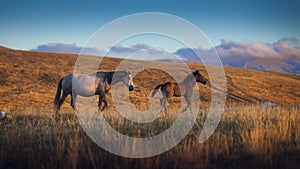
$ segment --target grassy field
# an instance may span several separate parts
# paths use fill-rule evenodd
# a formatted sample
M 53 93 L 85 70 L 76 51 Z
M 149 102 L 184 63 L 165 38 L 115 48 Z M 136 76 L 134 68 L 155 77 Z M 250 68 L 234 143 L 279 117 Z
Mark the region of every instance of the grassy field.
M 295 106 L 289 107 L 269 107 L 263 108 L 256 106 L 244 106 L 238 108 L 236 107 L 229 111 L 224 112 L 223 117 L 218 127 L 213 135 L 204 143 L 200 144 L 198 141 L 200 131 L 207 112 L 206 110 L 202 110 L 196 121 L 198 125 L 195 125 L 187 136 L 177 146 L 165 153 L 152 157 L 141 159 L 136 159 L 121 157 L 111 154 L 100 148 L 93 142 L 89 138 L 82 129 L 74 112 L 64 112 L 56 117 L 53 112 L 47 112 L 43 110 L 38 110 L 17 115 L 13 120 L 1 122 L 0 134 L 0 168 L 298 168 L 300 165 L 300 125 L 297 123 L 300 121 L 299 108 Z M 130 122 L 125 123 L 123 117 L 118 116 L 112 111 L 107 111 L 104 116 L 114 128 L 125 134 L 131 133 L 130 136 L 141 137 L 146 137 L 156 132 L 161 132 L 174 122 L 171 118 L 164 118 L 148 126 L 141 129 L 136 127 Z
M 150 158 L 137 159 L 121 157 L 110 153 L 97 146 L 84 132 L 74 111 L 70 107 L 68 98 L 62 108 L 62 112 L 56 116 L 53 109 L 53 102 L 58 81 L 64 76 L 73 71 L 77 55 L 16 51 L 0 47 L 0 98 L 0 109 L 13 116 L 13 119 L 0 120 L 0 168 L 298 168 L 300 164 L 300 117 L 299 113 L 300 97 L 300 76 L 271 72 L 225 67 L 228 96 L 237 96 L 248 102 L 241 102 L 233 97 L 228 97 L 226 101 L 226 107 L 221 120 L 214 134 L 204 143 L 200 144 L 198 140 L 210 102 L 210 87 L 199 84 L 201 99 L 201 108 L 195 124 L 189 134 L 176 146 L 167 152 Z M 107 95 L 110 109 L 104 112 L 104 116 L 111 126 L 124 134 L 137 137 L 149 137 L 166 130 L 173 122 L 177 112 L 180 98 L 173 98 L 168 105 L 170 115 L 165 115 L 152 123 L 141 128 L 118 114 L 112 104 L 111 95 Z M 149 95 L 157 84 L 172 80 L 168 74 L 156 69 L 147 69 L 134 76 L 135 90 L 130 95 L 130 101 L 138 110 L 147 110 L 149 106 Z M 119 59 L 105 58 L 100 70 L 104 71 L 113 70 L 122 61 Z M 199 69 L 205 77 L 209 78 L 203 65 L 188 64 L 192 70 Z M 273 107 L 259 107 L 259 103 L 264 101 L 274 102 L 279 106 Z M 178 65 L 173 63 L 157 63 L 163 66 L 174 67 L 174 71 L 178 71 Z M 131 61 L 132 66 L 139 65 L 143 61 Z

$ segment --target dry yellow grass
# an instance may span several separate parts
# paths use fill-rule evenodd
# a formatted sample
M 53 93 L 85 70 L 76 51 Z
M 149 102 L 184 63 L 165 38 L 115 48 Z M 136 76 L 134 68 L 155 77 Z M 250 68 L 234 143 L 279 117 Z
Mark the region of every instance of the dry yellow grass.
M 228 111 L 224 112 L 223 117 L 218 127 L 212 136 L 204 143 L 200 144 L 198 141 L 199 134 L 204 121 L 207 114 L 207 110 L 203 109 L 197 118 L 198 125 L 194 125 L 192 129 L 186 137 L 176 146 L 167 152 L 153 157 L 142 159 L 134 159 L 116 156 L 103 150 L 90 140 L 81 127 L 74 112 L 64 112 L 58 116 L 53 116 L 54 113 L 43 110 L 18 114 L 13 120 L 0 122 L 0 152 L 1 156 L 0 165 L 1 168 L 114 168 L 206 168 L 297 168 L 300 164 L 300 125 L 296 122 L 300 121 L 299 107 L 294 106 L 286 107 L 268 107 L 262 108 L 258 106 L 244 106 L 242 107 L 235 107 Z M 113 111 L 105 111 L 105 117 L 112 127 L 124 134 L 136 137 L 147 137 L 155 135 L 162 132 L 166 129 L 173 123 L 174 117 L 161 118 L 149 125 L 139 126 L 125 119 L 117 113 Z M 123 146 L 130 148 L 126 143 Z

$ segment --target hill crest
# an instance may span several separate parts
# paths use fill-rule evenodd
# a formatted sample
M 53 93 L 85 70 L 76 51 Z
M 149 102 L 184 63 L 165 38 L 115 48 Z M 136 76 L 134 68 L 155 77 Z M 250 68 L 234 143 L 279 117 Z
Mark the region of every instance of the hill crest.
M 0 84 L 0 109 L 4 110 L 19 109 L 25 109 L 29 107 L 47 107 L 52 108 L 53 100 L 55 95 L 57 84 L 62 77 L 74 71 L 74 66 L 78 55 L 74 54 L 47 53 L 43 52 L 33 52 L 16 50 L 0 47 L 0 73 L 1 77 Z M 300 104 L 300 75 L 295 75 L 266 71 L 238 68 L 234 68 L 225 66 L 224 69 L 226 74 L 227 92 L 232 95 L 235 95 L 253 103 L 257 103 L 265 101 L 273 102 L 277 104 Z M 154 69 L 146 69 L 139 73 L 134 77 L 135 85 L 137 86 L 135 91 L 130 95 L 132 103 L 139 107 L 147 108 L 149 101 L 148 97 L 150 92 L 155 87 L 156 83 L 161 83 L 172 80 L 172 77 L 162 71 Z M 100 71 L 104 71 L 111 70 L 120 63 L 122 59 L 104 57 Z M 208 86 L 198 85 L 201 92 L 201 99 L 204 104 L 209 104 L 210 96 L 210 90 Z M 188 64 L 191 70 L 199 69 L 206 78 L 209 78 L 204 66 L 200 64 Z M 176 70 L 177 63 L 153 62 L 147 61 L 147 65 L 152 63 L 170 67 L 174 66 L 174 70 Z M 228 97 L 227 104 L 240 104 L 238 100 Z M 146 61 L 131 60 L 130 63 L 135 64 L 139 64 Z M 64 108 L 70 108 L 69 104 L 64 104 Z

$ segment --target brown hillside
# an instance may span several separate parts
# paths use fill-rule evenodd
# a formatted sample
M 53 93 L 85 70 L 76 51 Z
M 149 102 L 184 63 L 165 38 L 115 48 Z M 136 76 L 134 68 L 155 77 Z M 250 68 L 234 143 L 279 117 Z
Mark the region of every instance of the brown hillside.
M 62 77 L 69 73 L 73 72 L 74 66 L 78 55 L 65 54 L 18 51 L 0 47 L 0 73 L 1 77 L 0 82 L 0 110 L 9 111 L 20 110 L 37 107 L 52 108 L 53 101 L 56 91 L 57 84 Z M 264 101 L 268 101 L 280 104 L 300 104 L 300 77 L 296 75 L 246 69 L 225 67 L 225 71 L 226 75 L 228 92 L 230 96 L 236 96 L 255 104 Z M 163 83 L 172 79 L 168 74 L 156 69 L 148 69 L 141 72 L 134 77 L 134 81 L 136 86 L 136 90 L 130 93 L 131 100 L 139 109 L 147 108 L 148 97 L 152 89 L 159 83 Z M 112 58 L 105 58 L 100 71 L 104 71 L 113 70 L 123 60 Z M 208 103 L 210 90 L 208 86 L 199 85 L 201 93 L 201 98 L 204 103 Z M 208 78 L 204 66 L 194 64 L 190 64 L 189 67 L 194 70 L 199 68 L 204 76 Z M 155 64 L 161 64 L 161 66 L 173 66 L 175 71 L 178 65 L 175 63 L 155 62 Z M 227 104 L 240 103 L 235 98 L 227 97 Z M 136 61 L 132 60 L 130 63 L 136 65 L 146 62 L 144 61 Z M 65 103 L 63 107 L 70 109 L 69 103 Z

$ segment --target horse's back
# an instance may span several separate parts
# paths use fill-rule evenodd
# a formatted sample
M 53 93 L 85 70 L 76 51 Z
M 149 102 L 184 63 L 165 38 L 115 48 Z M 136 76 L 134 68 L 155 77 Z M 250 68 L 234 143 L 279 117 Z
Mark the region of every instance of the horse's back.
M 175 82 L 169 82 L 168 85 L 167 90 L 174 96 L 179 97 L 185 94 L 186 92 L 186 86 L 184 84 Z

